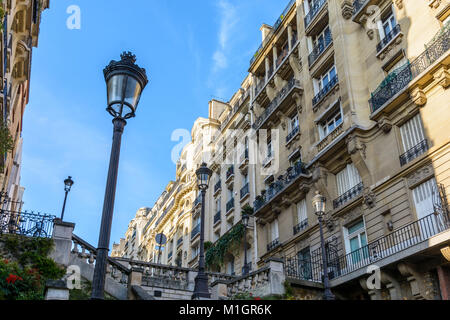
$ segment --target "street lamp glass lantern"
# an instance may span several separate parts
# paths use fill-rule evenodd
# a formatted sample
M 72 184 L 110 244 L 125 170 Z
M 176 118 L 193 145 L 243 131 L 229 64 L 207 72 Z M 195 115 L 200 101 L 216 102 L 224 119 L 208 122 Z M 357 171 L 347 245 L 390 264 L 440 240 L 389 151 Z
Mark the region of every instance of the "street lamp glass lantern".
M 65 187 L 65 191 L 69 192 L 71 188 L 74 183 L 74 181 L 73 181 L 71 176 L 68 177 L 68 178 L 64 180 Z
M 316 195 L 313 198 L 312 203 L 315 213 L 317 216 L 321 216 L 324 215 L 326 206 L 326 198 L 319 193 L 319 191 L 316 191 Z
M 249 215 L 247 214 L 243 214 L 242 217 L 242 223 L 244 227 L 248 227 L 249 219 Z
M 136 56 L 128 52 L 124 52 L 121 56 L 121 61 L 111 61 L 109 65 L 104 69 L 104 75 L 107 86 L 107 110 L 113 117 L 127 119 L 134 117 L 142 92 L 148 82 L 146 71 L 135 64 L 136 60 Z
M 211 170 L 207 167 L 206 163 L 202 163 L 202 165 L 198 168 L 196 172 L 197 178 L 197 184 L 199 189 L 202 190 L 206 190 L 208 187 L 210 178 L 212 174 L 212 170 Z

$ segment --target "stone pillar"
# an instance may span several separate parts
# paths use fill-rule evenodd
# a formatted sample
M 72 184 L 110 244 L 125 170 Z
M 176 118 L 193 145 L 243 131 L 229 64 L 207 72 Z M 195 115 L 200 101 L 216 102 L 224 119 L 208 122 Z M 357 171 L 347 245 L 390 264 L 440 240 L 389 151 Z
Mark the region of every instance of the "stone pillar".
M 267 82 L 268 78 L 268 74 L 270 67 L 270 62 L 268 57 L 265 57 L 265 82 Z
M 128 279 L 128 299 L 131 300 L 137 300 L 137 298 L 133 292 L 132 287 L 135 286 L 141 286 L 142 284 L 142 278 L 144 270 L 141 268 L 132 267 L 129 274 Z
M 276 46 L 274 44 L 273 49 L 273 68 L 275 71 L 276 67 L 276 63 L 278 58 L 278 51 Z
M 437 272 L 439 281 L 439 285 L 441 294 L 442 300 L 450 300 L 450 271 L 447 267 L 438 266 L 437 268 Z
M 211 299 L 213 300 L 217 300 L 226 299 L 228 295 L 228 289 L 227 282 L 222 280 L 215 280 L 211 285 Z
M 292 30 L 293 32 L 292 27 L 291 25 L 288 25 L 287 32 L 288 30 L 288 47 L 290 52 L 292 49 Z
M 285 280 L 284 265 L 283 260 L 274 258 L 269 258 L 271 259 L 266 260 L 266 264 L 270 269 L 269 278 L 270 294 L 275 294 L 282 295 L 286 292 L 285 291 L 283 284 Z
M 69 300 L 69 290 L 65 281 L 61 280 L 48 280 L 46 283 L 45 296 L 45 300 Z
M 51 258 L 58 264 L 62 265 L 66 267 L 69 265 L 70 257 L 72 246 L 72 234 L 75 227 L 75 223 L 64 222 L 60 219 L 55 219 L 54 224 L 53 230 L 53 234 L 52 238 L 54 242 L 54 248 L 50 254 L 50 258 Z
M 188 274 L 187 278 L 188 284 L 188 289 L 186 290 L 193 291 L 194 291 L 195 283 L 195 277 L 197 276 L 197 272 L 193 271 L 189 271 Z

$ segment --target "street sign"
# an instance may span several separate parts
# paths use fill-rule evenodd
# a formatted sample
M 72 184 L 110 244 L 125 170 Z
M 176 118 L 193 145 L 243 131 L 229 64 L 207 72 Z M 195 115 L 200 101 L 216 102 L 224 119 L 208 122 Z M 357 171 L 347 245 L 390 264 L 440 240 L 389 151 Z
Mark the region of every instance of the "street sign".
M 160 245 L 164 245 L 167 241 L 167 239 L 165 235 L 161 233 L 159 234 L 157 234 L 155 238 L 157 244 L 158 243 Z

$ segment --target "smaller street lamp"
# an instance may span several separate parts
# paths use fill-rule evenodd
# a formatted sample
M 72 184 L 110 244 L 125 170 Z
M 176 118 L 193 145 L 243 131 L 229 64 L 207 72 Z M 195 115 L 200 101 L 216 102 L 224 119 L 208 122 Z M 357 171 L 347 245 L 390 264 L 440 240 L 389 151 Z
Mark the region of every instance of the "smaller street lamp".
M 195 285 L 193 294 L 192 299 L 210 299 L 210 294 L 208 288 L 208 277 L 205 272 L 204 242 L 205 214 L 205 199 L 206 191 L 208 188 L 209 182 L 212 174 L 212 170 L 207 167 L 206 163 L 202 163 L 202 165 L 198 168 L 196 172 L 197 180 L 197 184 L 202 196 L 200 236 L 199 265 L 198 269 L 198 273 L 195 279 Z
M 61 217 L 61 221 L 63 221 L 65 209 L 68 193 L 70 192 L 71 188 L 74 183 L 71 176 L 68 177 L 68 178 L 64 180 L 64 184 L 65 186 L 64 188 L 65 192 L 65 196 L 62 210 Z
M 249 222 L 249 216 L 247 212 L 245 210 L 244 213 L 242 215 L 242 223 L 244 227 L 244 265 L 242 270 L 242 274 L 244 275 L 248 275 L 249 273 L 249 268 L 247 258 L 247 230 Z
M 315 213 L 318 217 L 319 226 L 320 232 L 321 248 L 323 265 L 324 275 L 324 285 L 325 289 L 324 296 L 324 300 L 335 300 L 335 297 L 332 293 L 330 287 L 328 273 L 328 260 L 327 255 L 325 249 L 325 243 L 323 233 L 323 226 L 322 228 L 323 221 L 323 217 L 325 214 L 326 202 L 326 198 L 320 194 L 320 192 L 316 190 L 316 194 L 313 198 L 312 203 Z

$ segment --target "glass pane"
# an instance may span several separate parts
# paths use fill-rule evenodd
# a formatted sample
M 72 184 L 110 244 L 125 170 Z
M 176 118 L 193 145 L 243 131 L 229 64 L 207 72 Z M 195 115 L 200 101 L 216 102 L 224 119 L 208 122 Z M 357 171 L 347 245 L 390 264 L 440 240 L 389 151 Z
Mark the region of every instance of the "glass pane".
M 362 220 L 361 221 L 352 226 L 348 228 L 348 234 L 352 234 L 357 231 L 363 228 L 364 228 L 364 224 Z
M 135 108 L 138 102 L 139 96 L 141 91 L 141 87 L 139 83 L 133 78 L 132 77 L 128 77 L 127 86 L 125 94 L 125 101 L 130 104 Z
M 107 86 L 108 88 L 108 104 L 109 104 L 114 101 L 122 101 L 122 96 L 124 80 L 124 76 L 122 75 L 115 75 L 109 79 Z

